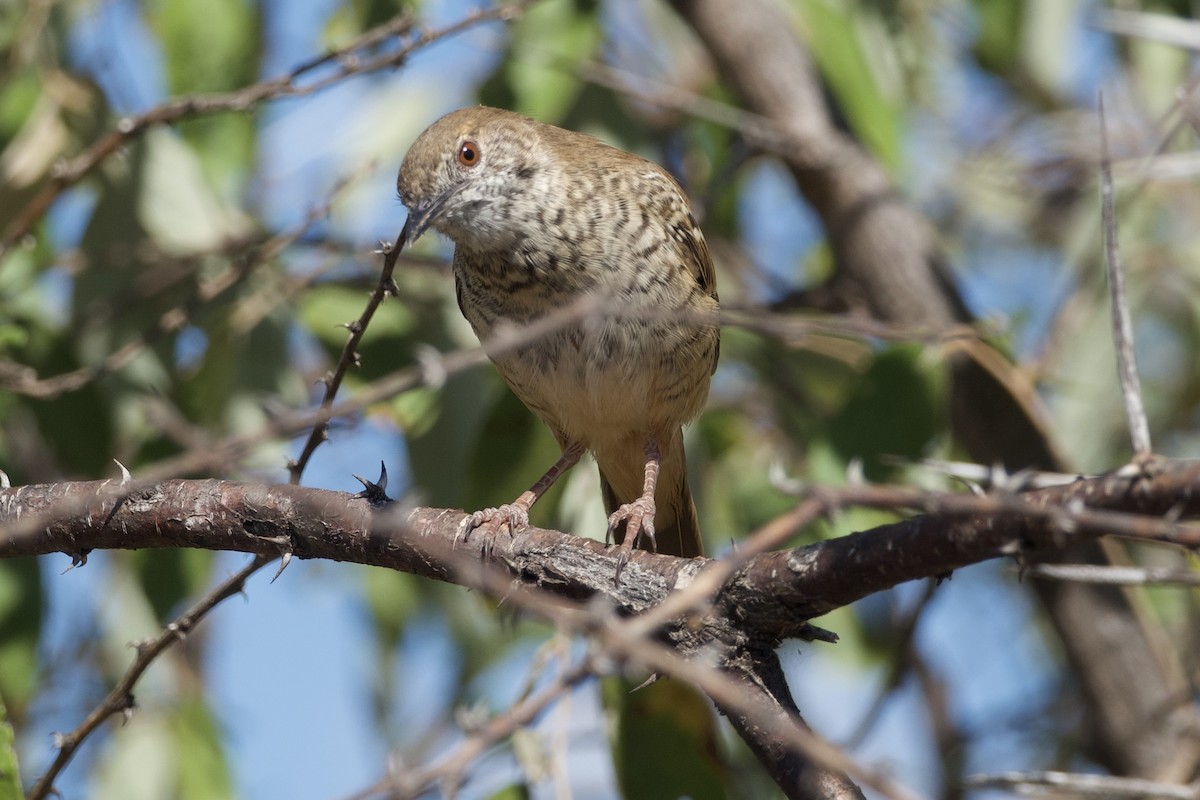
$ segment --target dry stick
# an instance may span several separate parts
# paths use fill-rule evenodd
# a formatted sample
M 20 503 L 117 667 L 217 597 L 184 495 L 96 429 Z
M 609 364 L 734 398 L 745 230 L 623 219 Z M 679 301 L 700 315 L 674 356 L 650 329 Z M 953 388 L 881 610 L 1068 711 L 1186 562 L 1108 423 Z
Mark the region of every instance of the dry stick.
M 1021 794 L 1044 794 L 1048 791 L 1058 797 L 1063 790 L 1073 797 L 1098 800 L 1200 800 L 1200 792 L 1193 786 L 1163 783 L 1149 780 L 1088 774 L 1077 774 L 1047 771 L 1022 773 L 1015 772 L 969 776 L 964 783 L 965 787 L 982 789 L 989 788 L 1006 789 Z
M 1192 571 L 1169 568 L 1109 567 L 1081 564 L 1035 564 L 1025 569 L 1023 574 L 1031 577 L 1055 580 L 1067 580 L 1077 582 L 1113 585 L 1131 585 L 1200 586 L 1200 573 Z
M 1098 97 L 1101 149 L 1101 186 L 1102 222 L 1111 299 L 1113 333 L 1118 365 L 1118 375 L 1127 415 L 1135 460 L 1146 460 L 1152 454 L 1150 434 L 1137 371 L 1133 342 L 1133 332 L 1119 256 L 1117 229 L 1115 219 L 1111 168 L 1103 94 L 1099 92 Z
M 403 12 L 345 44 L 294 68 L 286 74 L 229 92 L 176 98 L 139 115 L 121 119 L 115 129 L 104 135 L 77 157 L 53 170 L 50 180 L 13 221 L 0 239 L 0 261 L 19 240 L 28 234 L 58 196 L 84 178 L 105 159 L 149 128 L 197 115 L 233 111 L 244 111 L 265 100 L 312 94 L 353 76 L 401 65 L 416 50 L 485 22 L 515 19 L 530 1 L 525 0 L 470 13 L 454 23 L 433 31 L 423 32 L 395 51 L 364 59 L 356 52 L 378 46 L 392 38 L 410 33 L 416 23 L 408 12 Z M 300 81 L 319 68 L 335 62 L 339 68 L 332 74 L 303 85 Z
M 57 739 L 58 753 L 50 768 L 35 783 L 25 800 L 42 800 L 54 792 L 53 782 L 67 765 L 84 740 L 108 718 L 122 712 L 129 714 L 136 708 L 132 687 L 155 659 L 175 642 L 186 637 L 199 621 L 222 601 L 243 591 L 245 581 L 262 566 L 274 560 L 274 556 L 255 556 L 250 563 L 218 585 L 193 606 L 171 623 L 154 639 L 136 644 L 137 654 L 134 661 L 111 691 L 74 731 Z

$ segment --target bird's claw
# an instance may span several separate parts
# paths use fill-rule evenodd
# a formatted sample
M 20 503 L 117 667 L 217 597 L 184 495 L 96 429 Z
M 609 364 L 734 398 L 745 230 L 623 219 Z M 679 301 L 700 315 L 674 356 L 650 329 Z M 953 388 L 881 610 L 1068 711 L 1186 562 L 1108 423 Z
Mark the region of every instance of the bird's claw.
M 465 543 L 472 532 L 479 531 L 484 538 L 480 556 L 485 560 L 490 558 L 496 538 L 505 528 L 511 538 L 529 525 L 528 509 L 517 502 L 495 507 L 483 509 L 466 516 L 460 524 L 454 540 L 456 546 L 461 541 Z
M 643 496 L 632 502 L 621 506 L 609 516 L 606 542 L 614 542 L 616 532 L 623 524 L 625 532 L 617 556 L 617 567 L 615 579 L 619 582 L 620 574 L 627 563 L 633 550 L 644 537 L 649 543 L 649 551 L 656 551 L 657 547 L 655 538 L 654 519 L 656 509 L 653 497 Z

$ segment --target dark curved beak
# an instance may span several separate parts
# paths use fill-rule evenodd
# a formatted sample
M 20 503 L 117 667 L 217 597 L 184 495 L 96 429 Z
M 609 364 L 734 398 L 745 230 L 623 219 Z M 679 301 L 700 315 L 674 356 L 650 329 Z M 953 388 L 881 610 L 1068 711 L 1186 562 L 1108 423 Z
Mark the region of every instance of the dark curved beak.
M 462 188 L 462 183 L 447 190 L 435 198 L 423 201 L 409 207 L 409 214 L 401 234 L 402 241 L 410 244 L 422 235 L 437 219 L 445 208 L 447 202 Z

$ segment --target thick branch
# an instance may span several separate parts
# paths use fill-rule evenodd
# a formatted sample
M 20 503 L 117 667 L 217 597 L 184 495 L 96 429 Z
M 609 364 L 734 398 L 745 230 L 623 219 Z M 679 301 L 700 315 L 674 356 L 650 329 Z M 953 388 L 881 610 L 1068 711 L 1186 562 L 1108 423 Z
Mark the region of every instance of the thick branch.
M 807 620 L 904 581 L 946 574 L 956 568 L 1000 556 L 1051 553 L 1076 536 L 1112 533 L 1198 545 L 1200 531 L 1158 517 L 1200 515 L 1200 463 L 1167 464 L 1156 476 L 1116 474 L 1025 494 L 951 495 L 872 486 L 817 491 L 802 505 L 826 516 L 849 504 L 933 512 L 899 523 L 786 551 L 758 553 L 754 540 L 723 559 L 686 559 L 635 551 L 616 584 L 616 549 L 559 531 L 531 528 L 490 548 L 492 566 L 481 561 L 490 547 L 481 534 L 456 542 L 464 512 L 436 509 L 374 511 L 367 499 L 344 493 L 290 486 L 257 486 L 215 481 L 170 481 L 139 489 L 113 481 L 19 487 L 0 491 L 0 557 L 66 552 L 82 563 L 90 550 L 106 548 L 193 547 L 364 563 L 472 586 L 493 566 L 565 601 L 584 601 L 603 596 L 619 619 L 646 613 L 670 596 L 693 596 L 658 632 L 680 658 L 710 663 L 756 693 L 781 719 L 796 714 L 771 651 L 783 639 L 807 636 Z M 797 797 L 819 797 L 818 785 L 852 798 L 857 789 L 838 772 L 804 758 L 765 735 L 761 713 L 744 718 L 733 707 L 725 711 L 770 772 Z M 12 534 L 13 523 L 34 514 L 49 520 L 36 533 Z M 731 576 L 714 593 L 702 576 L 711 570 Z M 56 517 L 56 506 L 71 510 Z

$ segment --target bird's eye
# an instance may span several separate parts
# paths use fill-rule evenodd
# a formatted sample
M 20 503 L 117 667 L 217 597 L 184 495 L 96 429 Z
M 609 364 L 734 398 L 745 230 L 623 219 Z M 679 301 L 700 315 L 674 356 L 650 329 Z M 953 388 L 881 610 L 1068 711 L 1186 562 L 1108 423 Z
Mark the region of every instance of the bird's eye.
M 460 146 L 457 157 L 459 164 L 466 167 L 472 167 L 479 163 L 480 157 L 480 149 L 478 143 L 472 140 L 467 140 Z

